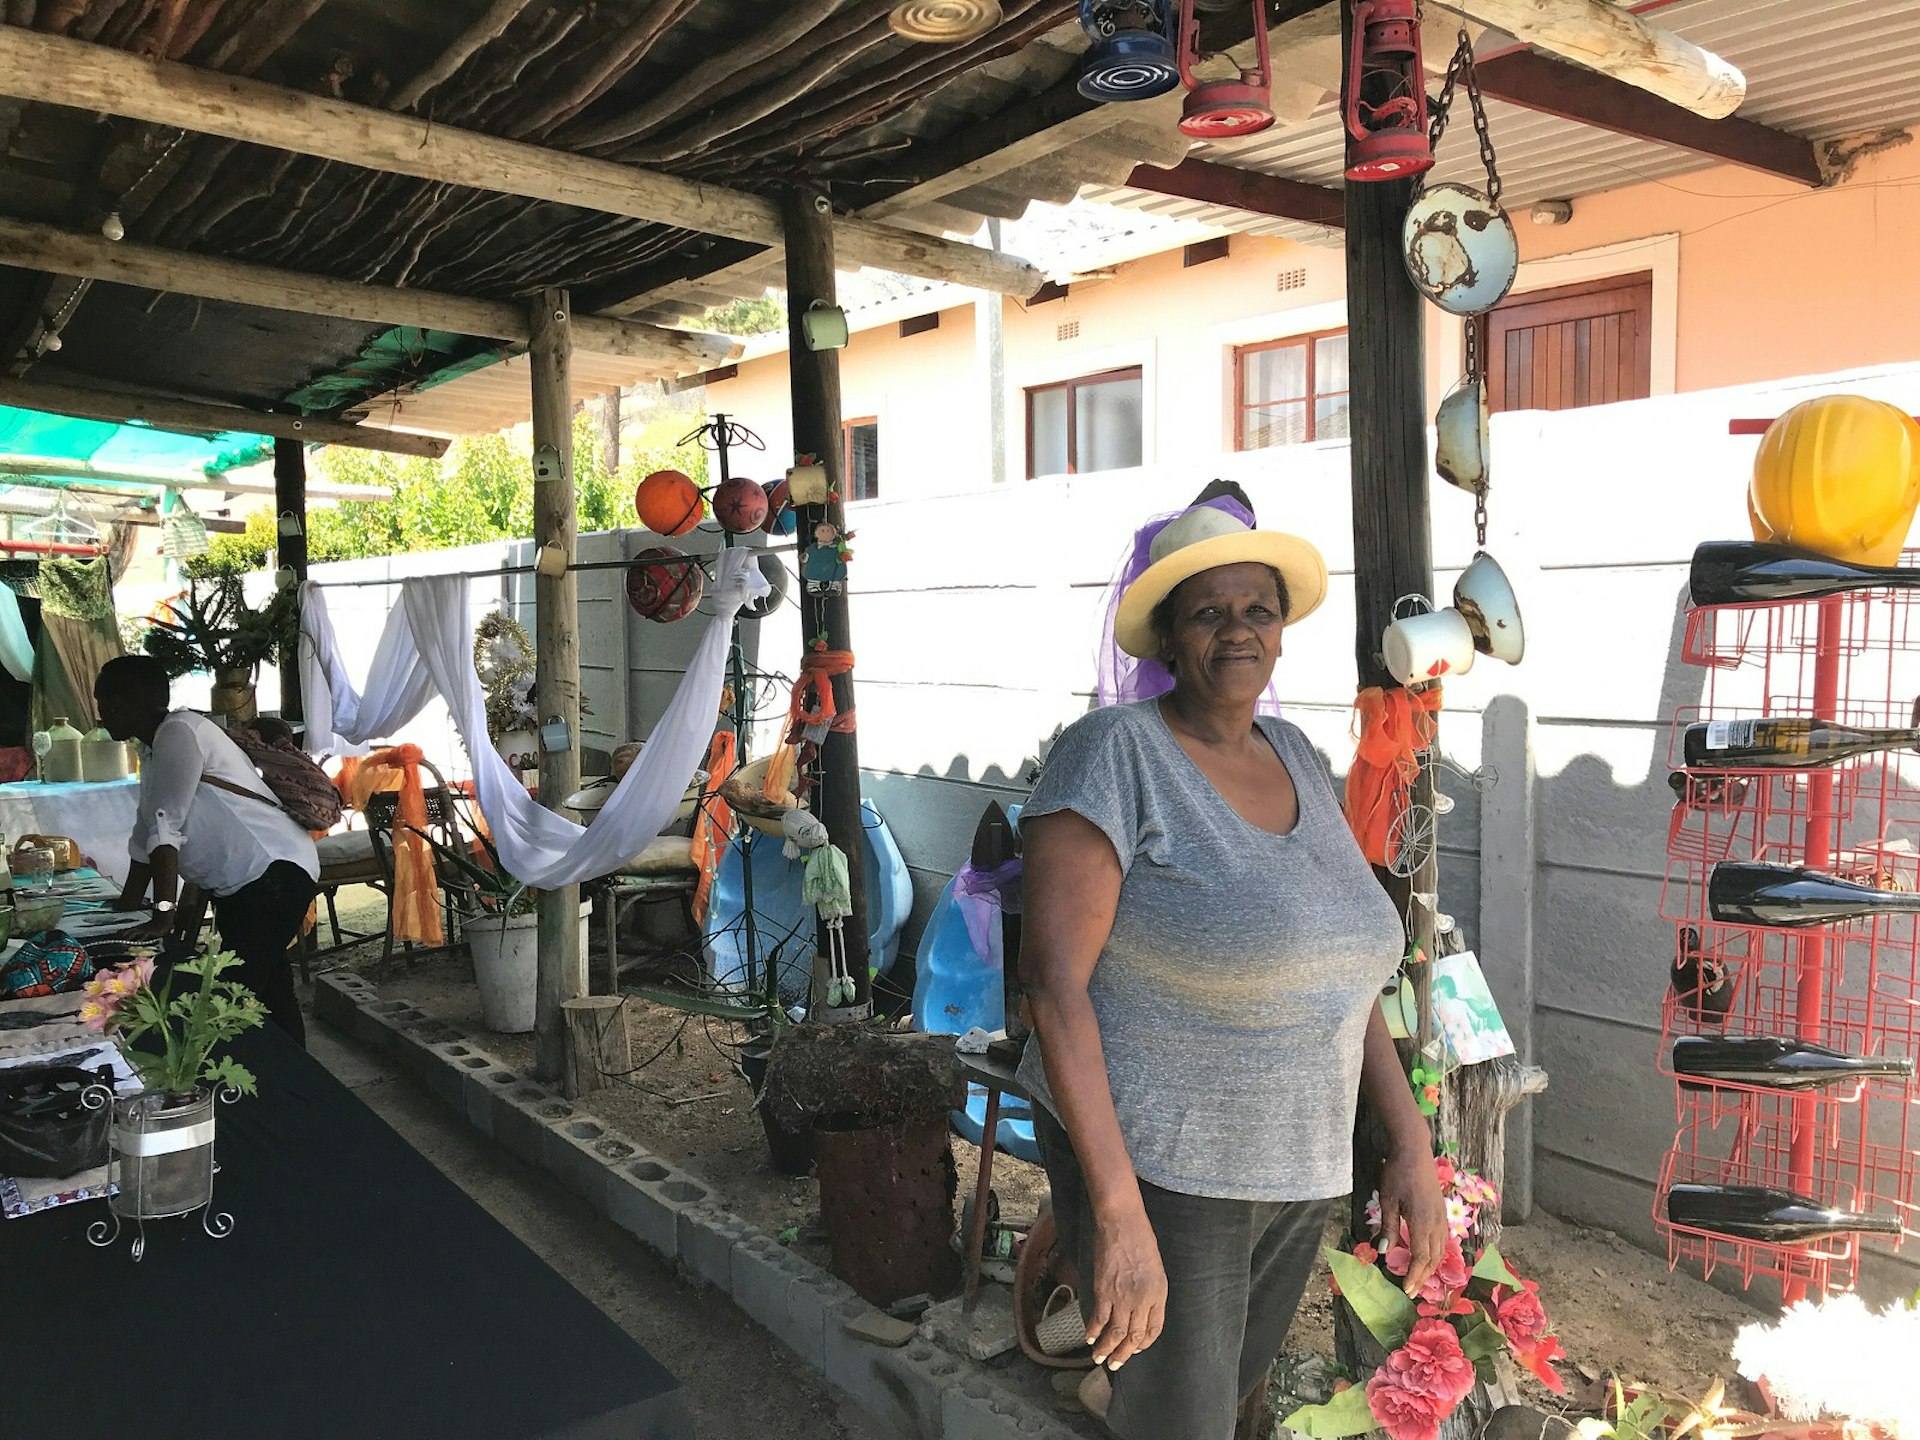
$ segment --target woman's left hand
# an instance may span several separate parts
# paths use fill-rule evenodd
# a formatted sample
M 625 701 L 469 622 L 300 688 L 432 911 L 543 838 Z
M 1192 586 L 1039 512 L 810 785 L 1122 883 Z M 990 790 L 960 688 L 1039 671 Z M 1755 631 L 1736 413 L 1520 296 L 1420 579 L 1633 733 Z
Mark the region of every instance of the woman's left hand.
M 1382 1226 L 1389 1243 L 1405 1229 L 1412 1260 L 1402 1285 L 1406 1294 L 1413 1297 L 1436 1270 L 1446 1252 L 1448 1229 L 1445 1204 L 1430 1146 L 1424 1142 L 1424 1129 L 1421 1143 L 1396 1144 L 1386 1158 L 1379 1186 Z

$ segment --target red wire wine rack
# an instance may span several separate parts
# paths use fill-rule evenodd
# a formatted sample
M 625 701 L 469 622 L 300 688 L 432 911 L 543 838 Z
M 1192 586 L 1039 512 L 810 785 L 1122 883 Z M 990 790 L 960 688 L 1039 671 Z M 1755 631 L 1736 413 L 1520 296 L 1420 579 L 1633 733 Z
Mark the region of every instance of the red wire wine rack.
M 1920 916 L 1898 914 L 1799 929 L 1714 921 L 1707 892 L 1714 866 L 1732 860 L 1803 866 L 1884 891 L 1920 892 L 1920 753 L 1880 751 L 1823 768 L 1688 768 L 1682 741 L 1691 724 L 1803 717 L 1869 729 L 1912 729 L 1920 720 L 1920 593 L 1878 589 L 1807 601 L 1694 608 L 1687 617 L 1682 656 L 1704 671 L 1702 704 L 1676 711 L 1667 759 L 1676 792 L 1660 914 L 1675 924 L 1676 985 L 1705 976 L 1722 987 L 1710 997 L 1670 988 L 1664 1004 L 1659 1069 L 1675 1081 L 1678 1131 L 1662 1167 L 1653 1213 L 1672 1262 L 1778 1281 L 1787 1300 L 1854 1285 L 1864 1244 L 1894 1244 L 1920 1237 L 1920 1108 L 1913 1079 L 1879 1075 L 1791 1093 L 1749 1078 L 1707 1081 L 1675 1073 L 1674 1042 L 1683 1037 L 1776 1037 L 1827 1047 L 1844 1055 L 1920 1061 Z M 1675 1185 L 1762 1187 L 1900 1229 L 1885 1237 L 1842 1232 L 1799 1245 L 1749 1238 L 1670 1220 L 1666 1200 Z

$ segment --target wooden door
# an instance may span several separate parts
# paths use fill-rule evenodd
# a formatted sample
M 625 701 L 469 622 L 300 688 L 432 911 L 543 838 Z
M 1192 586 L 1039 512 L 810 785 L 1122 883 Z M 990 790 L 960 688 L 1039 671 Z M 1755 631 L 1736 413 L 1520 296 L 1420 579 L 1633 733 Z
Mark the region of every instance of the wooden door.
M 1493 412 L 1527 409 L 1556 410 L 1645 398 L 1650 395 L 1652 273 L 1642 273 L 1529 293 L 1508 299 L 1487 317 L 1489 400 Z

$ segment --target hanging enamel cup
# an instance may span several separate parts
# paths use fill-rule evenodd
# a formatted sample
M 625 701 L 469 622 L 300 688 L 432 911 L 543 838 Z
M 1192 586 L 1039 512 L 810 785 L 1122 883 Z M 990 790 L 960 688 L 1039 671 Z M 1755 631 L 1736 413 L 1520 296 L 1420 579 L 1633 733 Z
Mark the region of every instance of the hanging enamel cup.
M 1472 494 L 1482 495 L 1488 486 L 1489 414 L 1485 385 L 1480 380 L 1464 381 L 1443 399 L 1436 416 L 1435 466 L 1440 476 L 1449 483 Z
M 1476 650 L 1509 664 L 1518 664 L 1525 652 L 1524 629 L 1515 593 L 1499 564 L 1489 555 L 1481 550 L 1458 579 L 1453 593 L 1454 603 L 1472 633 Z
M 1401 685 L 1422 684 L 1470 671 L 1476 657 L 1474 636 L 1464 616 L 1456 609 L 1448 608 L 1396 618 L 1383 634 L 1382 654 L 1387 672 Z
M 1517 239 L 1511 220 L 1497 202 L 1481 191 L 1450 182 L 1425 187 L 1410 205 L 1403 227 L 1404 258 L 1412 282 L 1428 300 L 1450 313 L 1463 316 L 1488 312 L 1508 293 L 1517 275 L 1519 261 Z

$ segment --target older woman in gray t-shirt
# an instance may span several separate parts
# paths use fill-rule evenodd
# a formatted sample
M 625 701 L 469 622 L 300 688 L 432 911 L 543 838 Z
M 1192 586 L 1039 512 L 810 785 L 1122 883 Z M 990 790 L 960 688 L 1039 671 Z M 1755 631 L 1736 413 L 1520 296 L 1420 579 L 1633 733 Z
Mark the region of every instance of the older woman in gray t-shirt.
M 1037 1101 L 1036 1122 L 1063 1244 L 1078 1263 L 1082 1308 L 1097 1365 L 1082 1395 L 1121 1440 L 1231 1440 L 1238 1413 L 1256 1403 L 1310 1274 L 1331 1199 L 1350 1190 L 1352 1121 L 1362 1085 L 1393 1136 L 1380 1192 L 1389 1234 L 1406 1221 L 1415 1259 L 1406 1286 L 1413 1293 L 1442 1255 L 1447 1230 L 1428 1137 L 1375 1000 L 1405 944 L 1401 920 L 1353 841 L 1324 768 L 1297 726 L 1255 713 L 1280 653 L 1283 629 L 1317 608 L 1328 587 L 1324 559 L 1303 539 L 1250 529 L 1221 509 L 1196 505 L 1154 538 L 1149 565 L 1120 600 L 1114 636 L 1128 653 L 1163 660 L 1175 681 L 1163 697 L 1092 711 L 1058 738 L 1021 819 L 1026 876 L 1022 965 L 1036 1034 L 1020 1070 Z

